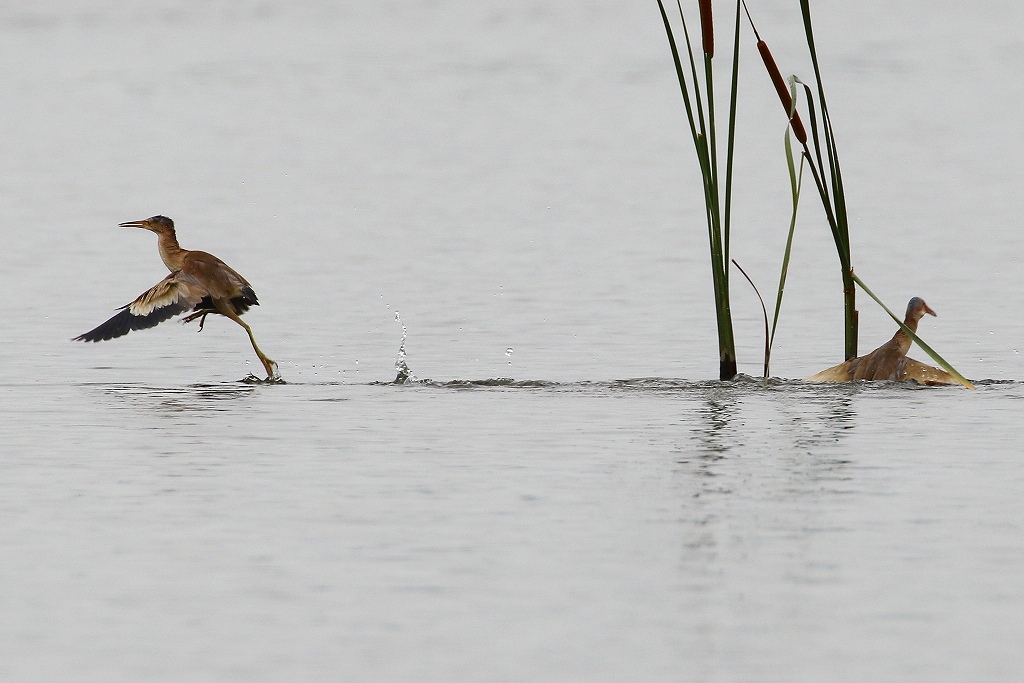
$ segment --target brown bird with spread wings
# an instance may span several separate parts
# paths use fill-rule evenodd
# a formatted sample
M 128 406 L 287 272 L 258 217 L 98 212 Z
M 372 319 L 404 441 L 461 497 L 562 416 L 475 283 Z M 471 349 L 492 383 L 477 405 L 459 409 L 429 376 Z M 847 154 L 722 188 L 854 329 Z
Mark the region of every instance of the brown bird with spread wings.
M 200 332 L 208 314 L 215 313 L 230 318 L 246 330 L 255 352 L 266 370 L 268 380 L 279 379 L 277 364 L 259 349 L 250 327 L 239 317 L 252 306 L 259 305 L 255 292 L 244 278 L 218 258 L 206 252 L 182 249 L 177 242 L 173 221 L 165 216 L 158 215 L 144 220 L 121 223 L 120 227 L 142 228 L 157 233 L 159 253 L 170 274 L 159 283 L 125 306 L 114 316 L 94 329 L 75 338 L 75 341 L 100 341 L 117 338 L 133 330 L 148 329 L 179 314 L 192 311 L 183 321 L 187 323 L 200 317 Z
M 892 339 L 867 355 L 852 359 L 808 377 L 806 381 L 827 382 L 844 382 L 858 380 L 903 380 L 912 379 L 923 384 L 955 384 L 959 382 L 943 370 L 929 366 L 906 356 L 912 344 L 911 338 L 900 328 L 895 334 Z M 904 323 L 910 329 L 916 333 L 919 321 L 925 314 L 936 316 L 935 312 L 920 297 L 914 297 L 908 303 Z

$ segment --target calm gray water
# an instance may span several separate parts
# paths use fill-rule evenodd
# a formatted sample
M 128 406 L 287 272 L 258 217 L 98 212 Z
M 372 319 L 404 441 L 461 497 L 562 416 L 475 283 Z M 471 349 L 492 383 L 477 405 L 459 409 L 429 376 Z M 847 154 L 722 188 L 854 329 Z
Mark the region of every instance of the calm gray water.
M 0 8 L 0 321 L 0 677 L 5 681 L 1006 681 L 1024 679 L 1024 452 L 1018 436 L 1024 387 L 1021 238 L 1024 10 L 1018 3 L 872 2 L 816 10 L 818 38 L 851 201 L 855 269 L 895 309 L 919 294 L 939 313 L 922 322 L 922 335 L 979 386 L 977 391 L 892 385 L 810 386 L 794 380 L 840 361 L 842 312 L 835 250 L 815 204 L 803 205 L 773 368 L 774 380 L 718 383 L 706 238 L 696 168 L 655 2 L 147 2 L 78 1 L 9 3 Z M 211 318 L 202 334 L 173 322 L 102 345 L 70 343 L 165 275 L 152 235 L 115 226 L 158 213 L 175 218 L 183 246 L 215 252 L 251 280 L 263 304 L 246 315 L 266 353 L 278 361 L 287 385 L 241 383 L 260 367 L 239 328 Z M 743 67 L 733 255 L 767 292 L 777 276 L 789 213 L 781 110 L 748 42 Z M 795 2 L 750 6 L 783 69 L 809 78 Z M 756 297 L 738 280 L 733 292 L 741 371 L 759 375 L 762 326 Z M 862 295 L 862 349 L 891 337 L 893 323 Z M 402 335 L 415 383 L 391 386 Z

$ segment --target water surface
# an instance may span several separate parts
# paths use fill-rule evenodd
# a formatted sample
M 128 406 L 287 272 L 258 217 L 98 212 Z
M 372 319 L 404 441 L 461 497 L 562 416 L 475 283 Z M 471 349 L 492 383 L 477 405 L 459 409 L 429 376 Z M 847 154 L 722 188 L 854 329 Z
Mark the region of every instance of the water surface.
M 760 384 L 761 310 L 745 284 L 733 288 L 741 378 L 717 383 L 710 281 L 698 181 L 657 7 L 641 3 L 401 3 L 159 2 L 136 6 L 90 0 L 0 8 L 0 206 L 2 210 L 0 392 L 0 676 L 6 681 L 536 680 L 541 681 L 1004 681 L 1024 677 L 1024 512 L 1019 502 L 1024 476 L 1017 430 L 1022 402 L 1020 232 L 1022 11 L 1016 4 L 884 3 L 814 9 L 851 206 L 854 267 L 894 309 L 918 294 L 940 313 L 920 330 L 979 390 L 891 385 L 810 386 L 788 378 Z M 260 367 L 237 326 L 211 318 L 202 334 L 173 322 L 102 345 L 69 342 L 164 276 L 151 234 L 114 227 L 158 212 L 175 218 L 183 246 L 214 252 L 251 280 L 263 303 L 245 316 L 288 383 L 268 386 L 239 381 Z M 767 292 L 777 275 L 789 212 L 780 109 L 751 49 L 743 68 L 733 255 Z M 841 352 L 841 297 L 836 258 L 818 210 L 803 205 L 772 375 L 797 379 L 836 363 Z M 783 68 L 806 76 L 797 8 L 751 7 Z M 862 344 L 866 351 L 892 336 L 892 323 L 862 296 Z M 414 382 L 392 386 L 402 334 Z

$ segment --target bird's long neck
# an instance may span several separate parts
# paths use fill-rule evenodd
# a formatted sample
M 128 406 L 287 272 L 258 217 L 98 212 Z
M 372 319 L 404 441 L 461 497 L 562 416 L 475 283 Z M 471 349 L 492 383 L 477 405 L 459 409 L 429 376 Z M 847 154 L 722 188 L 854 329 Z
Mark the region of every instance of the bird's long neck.
M 163 230 L 158 233 L 158 247 L 161 258 L 168 269 L 173 272 L 181 269 L 187 250 L 182 249 L 177 241 L 175 233 L 173 229 Z
M 909 351 L 913 341 L 910 338 L 901 327 L 893 336 L 893 341 L 897 343 L 901 354 L 906 355 Z M 919 320 L 908 315 L 904 320 L 904 324 L 912 331 L 916 334 Z

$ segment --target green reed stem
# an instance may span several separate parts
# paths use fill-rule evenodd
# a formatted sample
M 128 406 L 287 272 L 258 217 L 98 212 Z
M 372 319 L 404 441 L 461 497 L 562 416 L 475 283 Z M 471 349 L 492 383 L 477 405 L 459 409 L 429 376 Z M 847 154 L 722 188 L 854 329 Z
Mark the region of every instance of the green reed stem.
M 730 88 L 728 134 L 723 187 L 720 174 L 716 121 L 714 77 L 714 42 L 711 0 L 700 0 L 701 40 L 702 60 L 696 59 L 680 1 L 676 2 L 683 31 L 689 65 L 688 78 L 671 23 L 662 0 L 657 0 L 668 39 L 691 134 L 701 173 L 708 231 L 719 345 L 719 375 L 722 380 L 731 379 L 737 373 L 734 335 L 729 292 L 729 245 L 735 133 L 735 120 L 738 79 L 740 4 L 737 0 L 732 78 Z M 697 64 L 702 62 L 704 86 L 702 94 Z
M 780 275 L 774 315 L 772 323 L 769 344 L 769 350 L 773 345 L 778 323 L 791 255 L 793 237 L 794 235 L 802 183 L 802 177 L 805 160 L 802 154 L 800 158 L 800 166 L 798 171 L 795 167 L 794 157 L 790 135 L 790 128 L 787 128 L 785 135 L 785 147 L 791 190 L 792 209 L 790 222 Z M 768 369 L 768 362 L 766 356 L 766 374 Z M 793 105 L 795 108 L 795 97 Z
M 800 0 L 806 40 L 811 59 L 818 91 L 818 99 L 821 115 L 831 188 L 831 203 L 822 183 L 817 184 L 823 204 L 830 205 L 831 211 L 827 210 L 841 264 L 844 299 L 845 358 L 849 360 L 857 356 L 859 317 L 856 307 L 856 290 L 851 260 L 848 217 L 843 180 L 832 124 L 827 105 L 814 39 L 809 0 Z M 816 134 L 814 145 L 818 146 L 818 138 Z M 821 157 L 818 148 L 819 169 Z
M 747 15 L 758 42 L 758 50 L 789 119 L 790 126 L 803 148 L 803 157 L 813 178 L 833 236 L 840 262 L 844 302 L 844 354 L 846 359 L 856 358 L 858 341 L 858 314 L 855 301 L 856 289 L 853 278 L 849 233 L 849 225 L 842 174 L 835 142 L 834 132 L 826 103 L 814 41 L 808 0 L 800 0 L 806 39 L 817 83 L 817 105 L 809 87 L 804 84 L 810 123 L 813 152 L 805 129 L 795 107 L 795 89 L 787 87 L 766 43 L 760 37 L 748 10 Z

